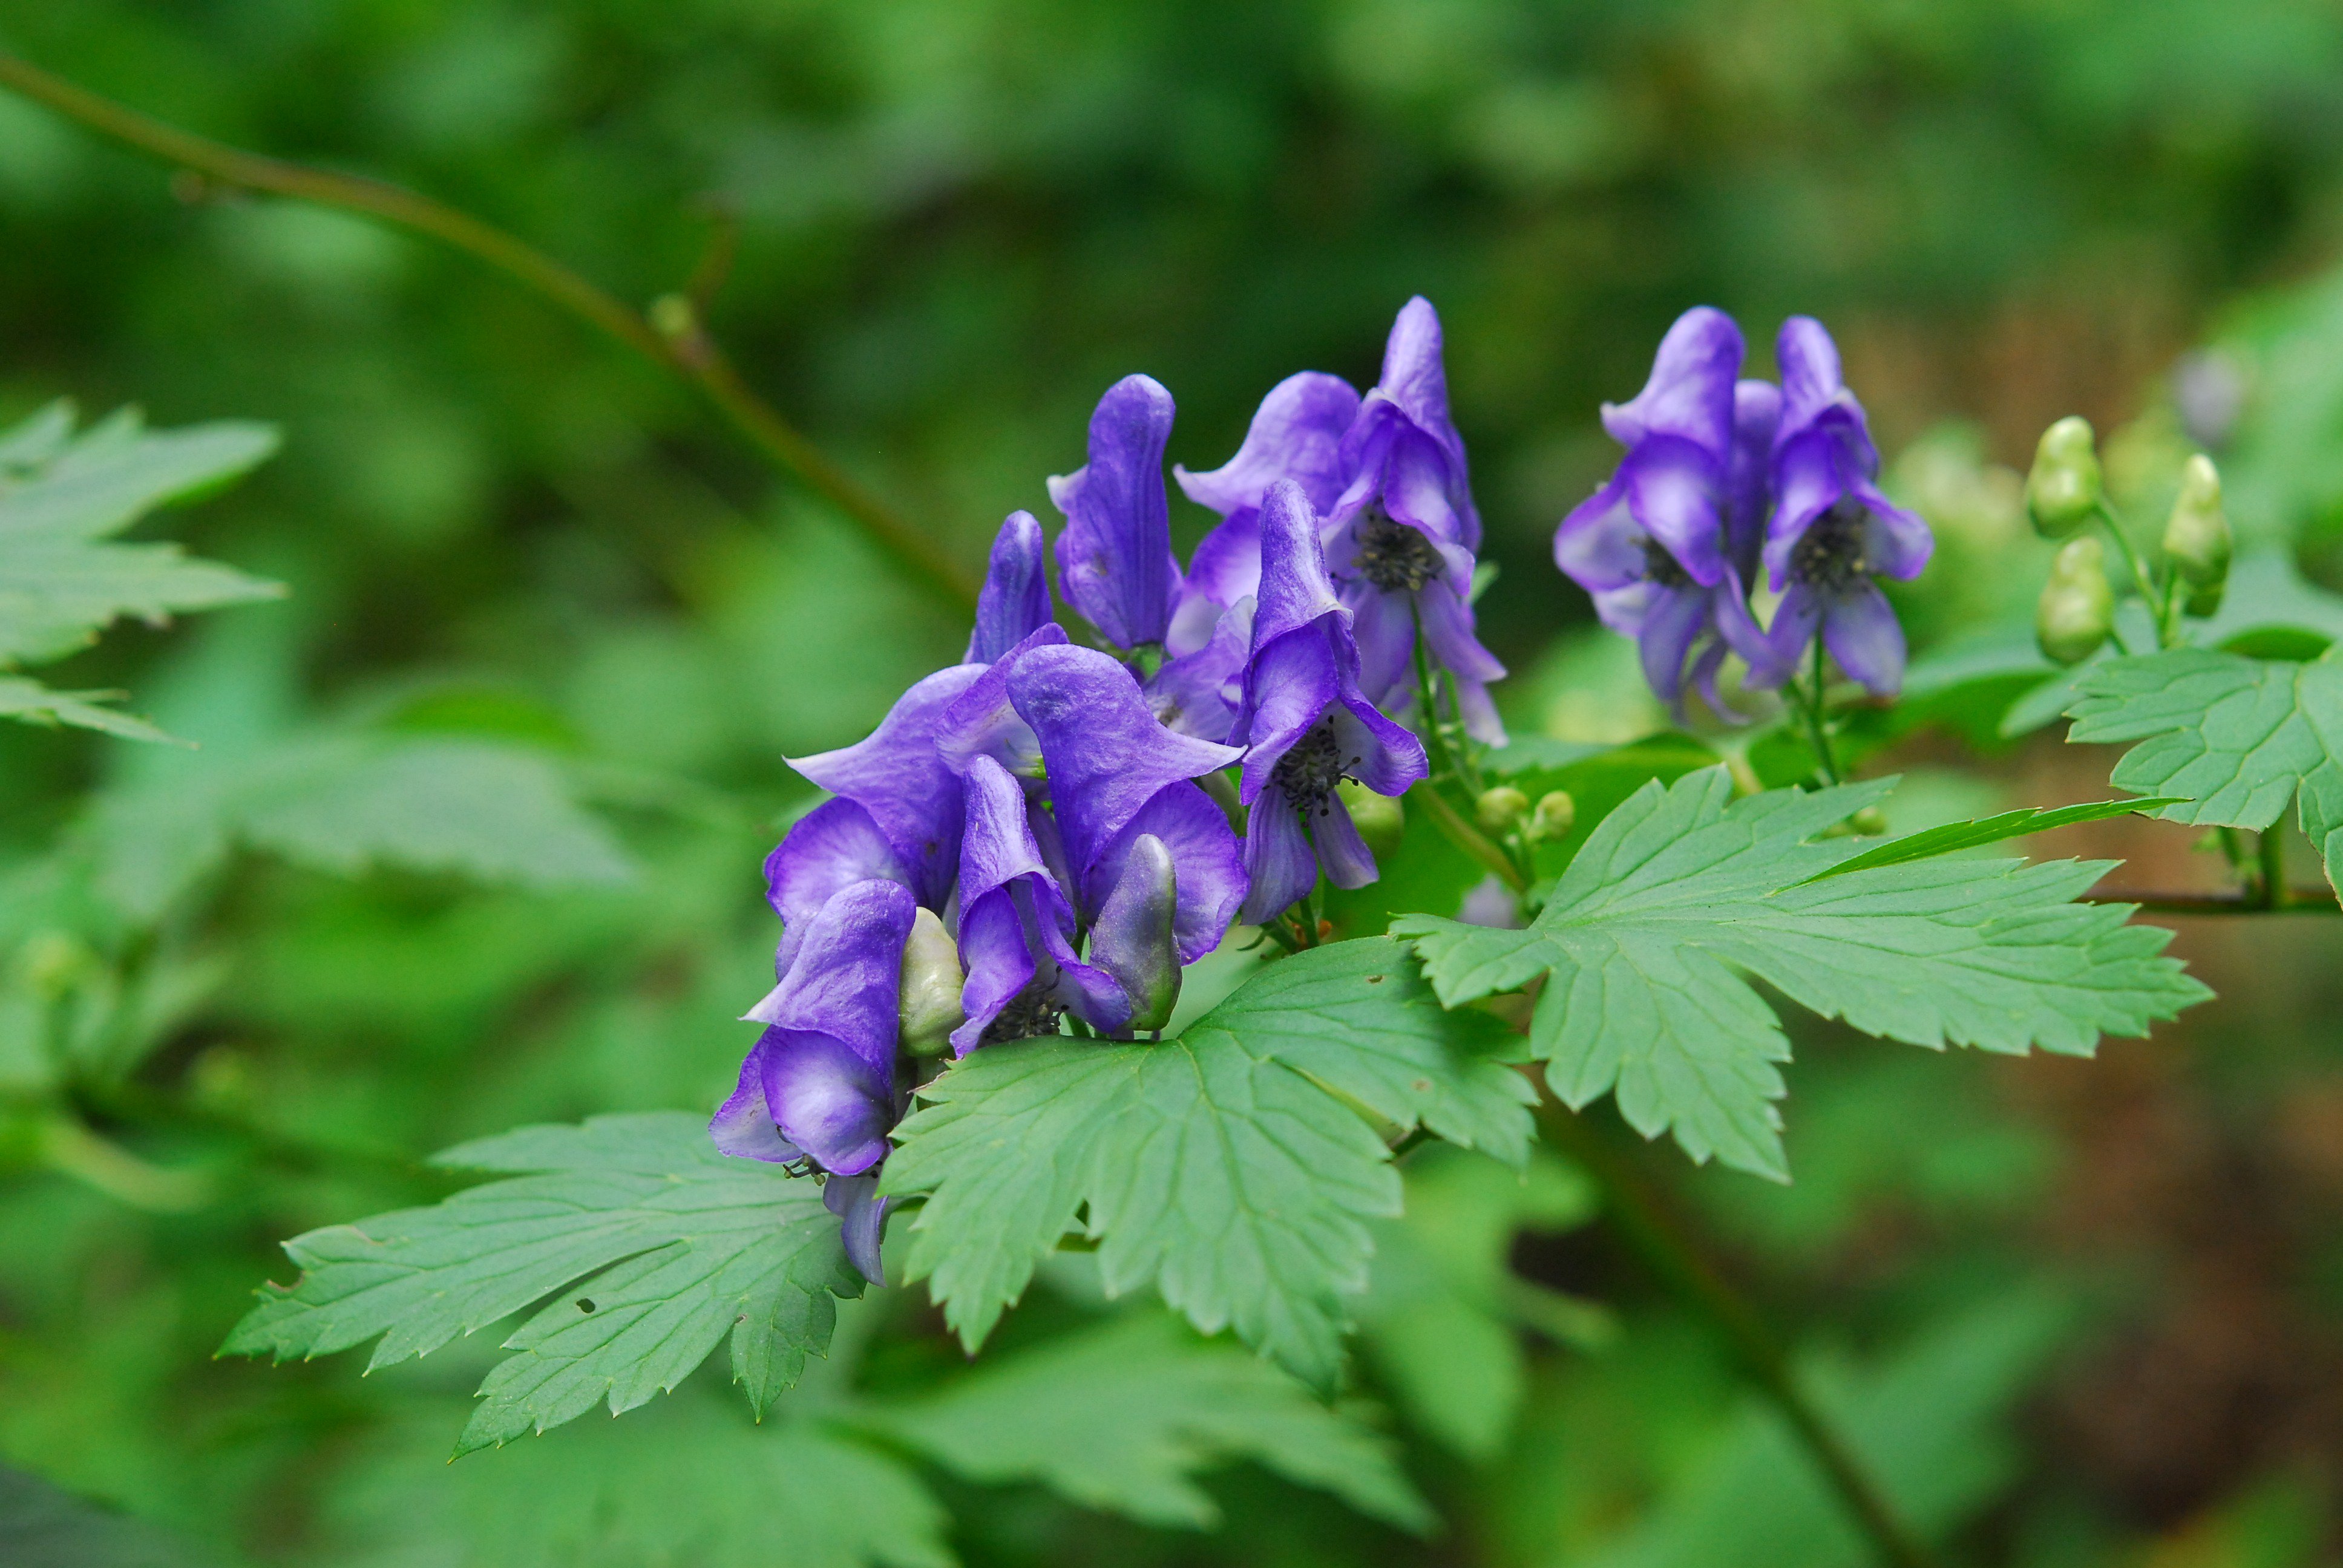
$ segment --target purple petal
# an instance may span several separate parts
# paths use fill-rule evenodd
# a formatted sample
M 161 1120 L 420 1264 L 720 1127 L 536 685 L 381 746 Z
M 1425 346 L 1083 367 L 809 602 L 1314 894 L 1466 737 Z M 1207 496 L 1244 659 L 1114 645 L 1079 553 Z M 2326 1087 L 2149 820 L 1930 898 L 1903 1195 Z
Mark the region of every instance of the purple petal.
M 1161 839 L 1150 833 L 1135 834 L 1122 857 L 1119 874 L 1091 930 L 1090 960 L 1114 979 L 1130 1005 L 1122 1028 L 1131 1030 L 1158 1030 L 1169 1021 L 1180 990 L 1182 958 L 1174 934 L 1178 892 L 1173 854 Z
M 745 1016 L 790 1033 L 820 1032 L 834 1039 L 874 1067 L 891 1070 L 898 1041 L 902 952 L 918 907 L 909 890 L 895 881 L 870 880 L 856 884 L 834 895 L 809 924 L 788 977 Z
M 977 900 L 1022 876 L 1036 875 L 1054 880 L 1031 830 L 1029 803 L 1021 785 L 990 756 L 974 759 L 966 780 L 967 816 L 960 865 L 960 890 L 964 912 Z
M 841 1240 L 848 1258 L 871 1284 L 885 1286 L 880 1260 L 880 1243 L 885 1216 L 893 1201 L 878 1194 L 879 1178 L 875 1172 L 853 1176 L 831 1176 L 823 1186 L 824 1207 L 841 1220 Z
M 1330 881 L 1338 888 L 1355 889 L 1376 881 L 1379 870 L 1373 856 L 1358 833 L 1348 809 L 1339 794 L 1332 794 L 1310 823 L 1318 859 Z
M 1346 645 L 1337 641 L 1346 635 L 1338 621 L 1305 626 L 1264 646 L 1258 640 L 1245 679 L 1245 702 L 1236 732 L 1246 739 L 1240 786 L 1240 799 L 1250 806 L 1258 799 L 1281 759 L 1341 697 L 1346 683 L 1340 657 Z
M 831 799 L 814 809 L 794 824 L 764 863 L 770 905 L 785 924 L 776 957 L 776 978 L 785 976 L 811 921 L 835 893 L 854 883 L 877 879 L 911 885 L 911 874 L 869 812 L 850 799 Z
M 1299 482 L 1322 510 L 1331 506 L 1342 487 L 1338 462 L 1341 439 L 1358 412 L 1361 395 L 1341 377 L 1318 372 L 1301 372 L 1278 384 L 1261 403 L 1237 454 L 1220 469 L 1194 474 L 1175 466 L 1173 473 L 1187 498 L 1230 518 L 1242 509 L 1258 508 L 1268 485 L 1282 477 Z M 1252 592 L 1249 583 L 1236 591 Z
M 887 1136 L 895 1121 L 893 1068 L 879 1069 L 830 1034 L 774 1029 L 765 1037 L 769 1045 L 762 1062 L 762 1087 L 780 1132 L 831 1173 L 850 1175 L 868 1170 L 888 1153 Z
M 1342 608 L 1328 573 L 1320 537 L 1321 521 L 1302 488 L 1289 481 L 1272 486 L 1264 499 L 1260 520 L 1262 574 L 1257 596 L 1253 636 L 1256 649 L 1295 629 L 1329 615 L 1341 617 Z
M 1555 531 L 1553 548 L 1557 568 L 1592 594 L 1621 589 L 1644 581 L 1650 567 L 1644 542 L 1648 537 L 1636 522 L 1629 504 L 1624 476 L 1614 477 L 1567 514 Z
M 1765 503 L 1770 476 L 1770 462 L 1780 417 L 1781 394 L 1772 384 L 1758 380 L 1743 380 L 1736 385 L 1735 395 L 1735 435 L 1727 474 L 1726 550 L 1736 570 L 1747 580 L 1755 570 L 1767 520 Z
M 1892 697 L 1899 690 L 1906 663 L 1906 642 L 1893 608 L 1875 584 L 1865 579 L 1831 597 L 1823 609 L 1823 635 L 1825 647 L 1845 672 L 1876 697 Z
M 1646 682 L 1656 696 L 1672 706 L 1680 703 L 1684 666 L 1694 642 L 1709 627 L 1711 593 L 1698 587 L 1661 590 L 1652 600 L 1638 638 L 1639 653 Z
M 990 757 L 1016 776 L 1039 780 L 1042 770 L 1038 739 L 1008 699 L 1008 679 L 1018 660 L 1035 648 L 1065 644 L 1068 639 L 1062 628 L 1046 623 L 1002 655 L 941 712 L 935 724 L 935 747 L 946 768 L 963 776 L 978 756 Z
M 1786 583 L 1791 553 L 1807 528 L 1839 500 L 1845 487 L 1837 449 L 1828 431 L 1810 431 L 1804 436 L 1778 443 L 1772 467 L 1776 506 L 1766 529 L 1763 558 L 1772 586 L 1779 592 Z
M 1449 580 L 1443 578 L 1428 583 L 1418 598 L 1424 635 L 1431 656 L 1441 667 L 1462 678 L 1483 683 L 1503 678 L 1505 668 L 1476 640 L 1474 614 L 1469 603 Z
M 1351 616 L 1351 636 L 1358 656 L 1357 687 L 1378 705 L 1389 701 L 1395 692 L 1403 693 L 1412 688 L 1416 627 L 1416 612 L 1408 594 L 1382 591 L 1362 578 L 1346 581 L 1342 590 Z M 1436 583 L 1426 587 L 1425 598 L 1443 586 Z
M 1412 731 L 1385 716 L 1353 692 L 1348 692 L 1329 710 L 1334 739 L 1343 759 L 1345 774 L 1377 794 L 1397 797 L 1428 775 L 1428 764 L 1422 742 Z
M 1414 426 L 1436 441 L 1454 465 L 1460 485 L 1463 477 L 1464 452 L 1452 417 L 1443 356 L 1443 331 L 1434 307 L 1421 296 L 1411 298 L 1401 309 L 1389 336 L 1382 372 L 1373 391 L 1393 402 Z
M 1493 873 L 1475 885 L 1463 899 L 1456 918 L 1460 923 L 1503 930 L 1518 930 L 1523 928 L 1519 898 L 1502 879 Z
M 1467 734 L 1486 746 L 1501 748 L 1509 743 L 1506 730 L 1484 683 L 1465 677 L 1455 677 L 1454 692 L 1463 727 Z
M 1029 511 L 1018 510 L 1008 515 L 992 546 L 986 579 L 980 595 L 974 628 L 963 662 L 990 664 L 1051 620 L 1051 607 L 1043 560 L 1043 535 L 1040 524 Z
M 1175 410 L 1170 393 L 1149 377 L 1133 375 L 1110 387 L 1094 412 L 1090 427 L 1089 461 L 1081 471 L 1050 480 L 1051 498 L 1070 522 L 1057 542 L 1061 591 L 1110 643 L 1123 648 L 1163 641 L 1181 578 L 1171 548 L 1162 460 Z
M 1780 678 L 1762 679 L 1756 672 L 1774 669 L 1779 661 L 1766 633 L 1759 627 L 1751 611 L 1737 572 L 1729 572 L 1725 582 L 1711 592 L 1711 607 L 1715 622 L 1724 644 L 1739 656 L 1752 668 L 1751 686 L 1768 687 L 1780 684 Z
M 1785 440 L 1804 432 L 1816 417 L 1837 405 L 1845 389 L 1838 350 L 1826 329 L 1814 317 L 1799 316 L 1785 319 L 1776 338 L 1776 362 L 1782 387 L 1781 429 Z
M 1175 925 L 1181 963 L 1193 962 L 1218 945 L 1244 897 L 1245 880 L 1242 847 L 1221 808 L 1196 784 L 1182 782 L 1171 785 L 1150 801 L 1102 855 L 1083 883 L 1084 907 L 1099 910 L 1124 873 L 1123 863 L 1138 836 L 1149 835 L 1162 842 L 1173 859 L 1178 895 Z
M 1448 454 L 1423 431 L 1410 428 L 1397 434 L 1383 462 L 1381 498 L 1384 511 L 1393 518 L 1420 528 L 1437 541 L 1471 546 L 1464 522 L 1455 507 L 1455 498 L 1462 493 Z
M 735 1091 L 717 1111 L 710 1123 L 711 1140 L 722 1154 L 779 1163 L 792 1162 L 803 1157 L 804 1152 L 780 1137 L 764 1097 L 762 1076 L 768 1041 L 779 1032 L 768 1028 L 745 1060 Z
M 1254 603 L 1248 596 L 1222 613 L 1204 646 L 1164 664 L 1143 688 L 1147 701 L 1161 721 L 1174 731 L 1215 742 L 1225 742 L 1242 699 L 1242 677 L 1249 658 Z
M 1869 513 L 1865 532 L 1865 554 L 1871 570 L 1899 580 L 1909 580 L 1920 575 L 1933 554 L 1933 535 L 1923 518 L 1891 502 L 1869 478 L 1857 477 L 1850 487 L 1852 493 Z
M 1721 577 L 1725 562 L 1720 503 L 1724 475 L 1719 454 L 1674 437 L 1653 434 L 1636 446 L 1623 464 L 1620 472 L 1635 520 L 1647 534 L 1660 542 L 1696 582 L 1712 585 Z
M 1734 388 L 1745 351 L 1742 335 L 1730 316 L 1704 305 L 1689 309 L 1672 326 L 1657 351 L 1652 374 L 1644 390 L 1626 405 L 1604 405 L 1603 420 L 1606 430 L 1622 444 L 1634 449 L 1651 437 L 1664 436 L 1686 441 L 1721 457 L 1728 449 L 1733 427 Z
M 1194 553 L 1167 637 L 1166 648 L 1175 656 L 1188 654 L 1202 647 L 1223 611 L 1256 595 L 1261 573 L 1258 507 L 1248 507 L 1234 514 L 1205 536 Z
M 1230 765 L 1242 755 L 1237 749 L 1176 733 L 1157 721 L 1131 672 L 1105 653 L 1070 646 L 1039 648 L 1019 658 L 1008 679 L 1011 700 L 1040 738 L 1057 819 L 1071 863 L 1079 874 L 1093 863 L 1101 850 L 1158 792 L 1174 781 L 1192 779 Z
M 1759 689 L 1776 688 L 1798 673 L 1802 659 L 1821 626 L 1824 606 L 1820 597 L 1804 582 L 1793 582 L 1778 603 L 1765 634 L 1763 660 L 1753 659 L 1746 685 Z
M 1317 879 L 1317 861 L 1303 833 L 1295 808 L 1282 788 L 1272 787 L 1262 791 L 1252 803 L 1244 842 L 1245 867 L 1250 887 L 1238 918 L 1245 923 L 1262 924 L 1308 895 Z
M 977 1048 L 983 1035 L 1003 1010 L 1031 985 L 1037 972 L 1033 949 L 1010 889 L 1005 886 L 964 902 L 959 936 L 960 949 L 966 970 L 961 996 L 964 1020 L 950 1036 L 955 1056 L 965 1056 Z
M 961 808 L 958 779 L 939 755 L 932 736 L 942 712 L 985 672 L 983 666 L 960 664 L 924 678 L 903 694 L 871 736 L 853 746 L 791 760 L 791 765 L 812 782 L 864 808 L 912 872 L 919 900 L 940 910 L 947 898 L 958 856 Z

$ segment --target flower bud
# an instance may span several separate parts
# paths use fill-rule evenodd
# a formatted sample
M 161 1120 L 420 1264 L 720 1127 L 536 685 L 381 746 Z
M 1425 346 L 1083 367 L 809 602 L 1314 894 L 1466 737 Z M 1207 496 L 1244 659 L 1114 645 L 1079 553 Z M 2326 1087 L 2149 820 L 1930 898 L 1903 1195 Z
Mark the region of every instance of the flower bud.
M 915 1055 L 939 1054 L 948 1047 L 950 1032 L 964 1020 L 960 997 L 963 975 L 956 946 L 937 914 L 924 907 L 918 910 L 901 960 L 900 1018 L 903 1048 Z
M 1877 836 L 1885 834 L 1888 829 L 1889 824 L 1885 813 L 1876 805 L 1865 807 L 1853 813 L 1847 819 L 1848 825 L 1854 834 L 1859 836 Z
M 1181 991 L 1182 970 L 1176 940 L 1177 869 L 1168 846 L 1156 835 L 1141 833 L 1133 841 L 1121 874 L 1101 910 L 1092 930 L 1090 960 L 1121 985 L 1133 1010 L 1126 1026 L 1132 1032 L 1160 1030 L 1170 1020 Z
M 1400 846 L 1404 826 L 1404 813 L 1399 798 L 1379 795 L 1357 781 L 1345 779 L 1337 785 L 1338 793 L 1361 838 L 1373 853 L 1380 856 L 1395 851 Z
M 2097 537 L 2086 536 L 2070 540 L 2059 550 L 2037 605 L 2036 637 L 2045 655 L 2055 662 L 2072 665 L 2090 657 L 2107 638 L 2113 627 L 2114 596 L 2106 573 L 2104 547 Z
M 2088 524 L 2103 498 L 2102 477 L 2092 428 L 2085 419 L 2071 416 L 2056 421 L 2042 435 L 2026 487 L 2026 506 L 2035 528 L 2044 538 L 2064 538 Z
M 1567 791 L 1557 789 L 1544 794 L 1535 804 L 1529 827 L 1531 834 L 1537 839 L 1554 839 L 1567 835 L 1575 821 L 1575 802 Z
M 2201 453 L 2191 457 L 2184 467 L 2179 492 L 2163 535 L 2163 548 L 2170 563 L 2189 588 L 2188 608 L 2191 615 L 2209 615 L 2217 607 L 2231 561 L 2233 540 L 2223 508 L 2219 475 L 2210 459 Z M 2210 599 L 2202 609 L 2197 607 L 2203 599 Z
M 1475 807 L 1477 819 L 1484 829 L 1500 833 L 1511 830 L 1529 810 L 1530 801 L 1523 791 L 1511 786 L 1500 785 L 1485 790 L 1478 797 Z

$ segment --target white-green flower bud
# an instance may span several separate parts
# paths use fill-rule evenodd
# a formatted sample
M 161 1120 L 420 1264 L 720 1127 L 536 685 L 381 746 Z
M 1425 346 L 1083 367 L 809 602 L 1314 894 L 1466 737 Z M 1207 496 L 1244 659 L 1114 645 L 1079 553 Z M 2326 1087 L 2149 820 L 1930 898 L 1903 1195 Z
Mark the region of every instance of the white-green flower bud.
M 2068 537 L 2090 523 L 2103 498 L 2102 474 L 2091 426 L 2081 417 L 2071 416 L 2056 421 L 2042 435 L 2026 487 L 2026 506 L 2035 528 L 2043 537 L 2055 539 Z
M 1354 780 L 1343 779 L 1337 786 L 1338 793 L 1359 834 L 1371 851 L 1380 856 L 1398 850 L 1403 832 L 1404 812 L 1398 798 L 1380 795 Z
M 1575 802 L 1567 791 L 1557 789 L 1542 794 L 1534 808 L 1529 827 L 1533 836 L 1541 839 L 1554 839 L 1563 837 L 1570 831 L 1575 821 Z
M 937 914 L 924 907 L 918 910 L 902 957 L 900 1016 L 903 1049 L 916 1055 L 937 1055 L 948 1048 L 950 1033 L 965 1020 L 960 1000 L 963 974 L 956 946 Z
M 1502 833 L 1511 830 L 1529 810 L 1530 803 L 1524 792 L 1512 786 L 1499 785 L 1483 791 L 1478 798 L 1475 805 L 1476 816 L 1481 825 L 1490 831 Z
M 2097 536 L 2084 536 L 2069 541 L 2060 548 L 2038 602 L 2036 623 L 2038 646 L 2053 662 L 2072 665 L 2088 658 L 2107 639 L 2112 628 L 2115 598 L 2106 572 L 2106 549 Z
M 2207 615 L 2217 606 L 2234 553 L 2232 535 L 2223 508 L 2219 476 L 2210 458 L 2199 453 L 2190 457 L 2184 467 L 2178 494 L 2161 541 L 2167 559 L 2190 588 L 2188 608 L 2192 615 Z M 2199 599 L 2209 593 L 2211 604 L 2205 609 L 2197 608 Z

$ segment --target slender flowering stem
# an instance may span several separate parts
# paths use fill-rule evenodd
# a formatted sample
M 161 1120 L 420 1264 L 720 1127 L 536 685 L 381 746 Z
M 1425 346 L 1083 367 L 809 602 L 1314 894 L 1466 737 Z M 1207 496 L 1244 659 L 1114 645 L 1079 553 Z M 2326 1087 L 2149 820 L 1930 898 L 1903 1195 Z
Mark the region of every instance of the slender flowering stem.
M 769 460 L 833 504 L 898 564 L 940 596 L 957 604 L 974 604 L 976 584 L 934 542 L 840 467 L 749 388 L 702 329 L 691 302 L 682 295 L 666 297 L 646 316 L 554 258 L 474 216 L 395 185 L 298 165 L 227 146 L 137 112 L 1 52 L 0 83 L 99 133 L 235 188 L 255 190 L 351 211 L 433 237 L 485 263 L 699 389 L 721 415 Z
M 2113 508 L 2103 499 L 2097 504 L 2097 516 L 2124 558 L 2145 606 L 2156 618 L 2159 648 L 2172 647 L 2173 639 L 2167 617 L 2157 613 L 2159 604 L 2159 597 L 2152 576 L 2134 547 Z
M 1422 805 L 1443 833 L 1463 851 L 1493 870 L 1506 886 L 1517 893 L 1525 890 L 1529 880 L 1504 849 L 1480 831 L 1451 805 L 1430 780 L 1423 780 L 1406 798 Z
M 2258 837 L 2258 890 L 2264 908 L 2275 910 L 2285 908 L 2292 899 L 2285 876 L 2282 836 L 2277 824 L 2262 830 Z
M 1869 1539 L 1879 1560 L 1891 1568 L 1934 1568 L 1935 1556 L 1905 1523 L 1847 1442 L 1800 1387 L 1788 1357 L 1755 1307 L 1722 1275 L 1683 1218 L 1673 1211 L 1628 1155 L 1580 1115 L 1544 1097 L 1540 1105 L 1540 1122 L 1547 1138 L 1592 1176 L 1604 1191 L 1607 1220 L 1654 1275 L 1717 1332 L 1806 1449 L 1853 1520 Z
M 1830 745 L 1825 715 L 1826 697 L 1825 667 L 1826 650 L 1819 635 L 1813 644 L 1811 689 L 1800 691 L 1798 705 L 1805 719 L 1811 747 L 1825 781 L 1834 786 L 1843 783 L 1843 777 Z

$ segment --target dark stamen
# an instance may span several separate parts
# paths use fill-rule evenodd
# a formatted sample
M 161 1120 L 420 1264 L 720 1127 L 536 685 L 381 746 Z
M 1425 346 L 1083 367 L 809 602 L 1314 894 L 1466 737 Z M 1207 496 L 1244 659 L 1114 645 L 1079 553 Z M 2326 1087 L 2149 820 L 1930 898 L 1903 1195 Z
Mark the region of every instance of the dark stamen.
M 1445 564 L 1428 537 L 1419 528 L 1393 520 L 1378 507 L 1369 512 L 1359 527 L 1356 570 L 1375 587 L 1385 591 L 1414 593 L 1443 572 Z
M 1644 577 L 1657 587 L 1673 589 L 1691 586 L 1693 579 L 1664 545 L 1655 538 L 1645 537 L 1642 541 L 1645 560 Z
M 1037 988 L 1029 988 L 1008 1004 L 981 1034 L 981 1045 L 1057 1033 L 1065 1008 Z
M 1808 525 L 1791 551 L 1790 572 L 1794 578 L 1827 593 L 1843 589 L 1866 574 L 1865 536 L 1868 510 L 1853 498 L 1844 498 Z
M 1335 786 L 1362 760 L 1356 755 L 1345 761 L 1331 724 L 1322 720 L 1304 734 L 1279 760 L 1272 771 L 1271 782 L 1282 789 L 1300 812 L 1324 814 L 1330 808 Z

